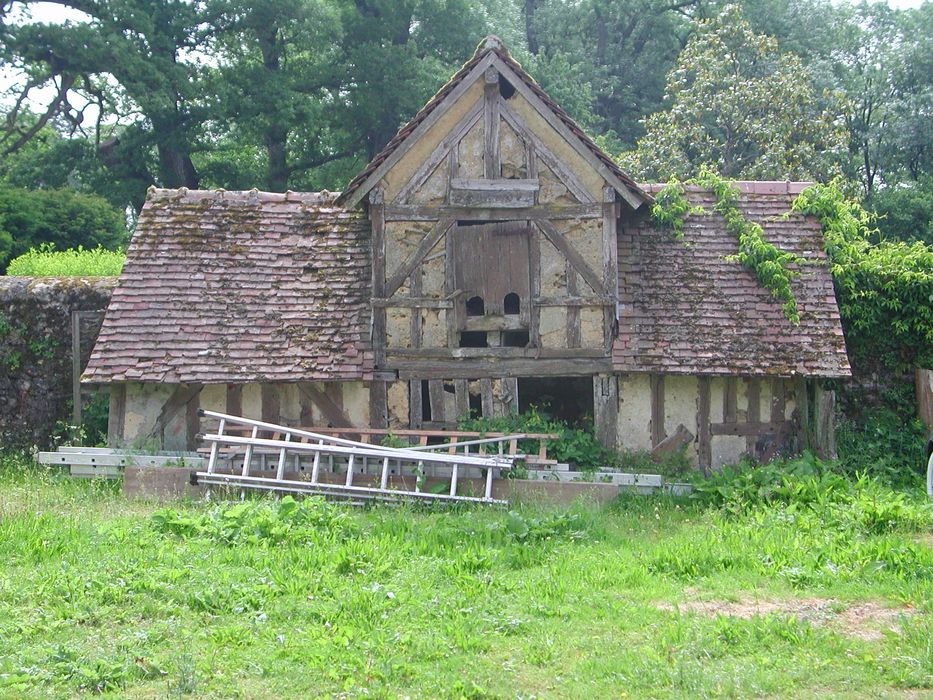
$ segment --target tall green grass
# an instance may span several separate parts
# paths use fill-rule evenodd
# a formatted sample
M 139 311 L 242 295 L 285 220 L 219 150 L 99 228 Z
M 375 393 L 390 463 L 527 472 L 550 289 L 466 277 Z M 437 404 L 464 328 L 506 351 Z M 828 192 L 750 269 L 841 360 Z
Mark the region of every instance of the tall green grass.
M 566 509 L 521 503 L 510 509 L 348 508 L 314 499 L 251 499 L 226 503 L 144 503 L 124 501 L 114 484 L 73 480 L 8 456 L 0 461 L 0 696 L 37 697 L 102 694 L 118 697 L 617 697 L 880 696 L 933 691 L 933 550 L 929 545 L 933 524 L 926 500 L 867 480 L 839 483 L 825 500 L 804 495 L 713 503 L 628 496 L 604 508 L 581 503 Z M 841 608 L 858 601 L 882 602 L 904 612 L 896 628 L 871 641 L 790 616 L 767 615 L 745 619 L 678 612 L 669 608 L 691 598 L 722 600 L 830 598 Z M 807 475 L 787 484 L 808 494 Z
M 44 244 L 13 259 L 7 267 L 6 274 L 10 276 L 51 276 L 62 277 L 73 276 L 92 277 L 119 276 L 125 260 L 125 253 L 121 250 L 112 251 L 100 247 L 93 249 L 81 248 L 57 251 L 52 244 Z

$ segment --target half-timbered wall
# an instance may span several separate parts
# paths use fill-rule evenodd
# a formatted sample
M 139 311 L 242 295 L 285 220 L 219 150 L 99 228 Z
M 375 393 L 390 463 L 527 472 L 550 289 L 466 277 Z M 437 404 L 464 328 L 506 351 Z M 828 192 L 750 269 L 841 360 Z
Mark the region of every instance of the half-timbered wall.
M 374 267 L 376 297 L 375 343 L 385 348 L 384 368 L 435 366 L 438 359 L 494 356 L 501 359 L 607 357 L 614 317 L 617 277 L 608 262 L 615 254 L 615 222 L 619 212 L 614 190 L 539 116 L 527 100 L 492 67 L 452 105 L 426 135 L 416 141 L 371 194 L 369 206 L 374 229 L 375 258 L 385 261 Z

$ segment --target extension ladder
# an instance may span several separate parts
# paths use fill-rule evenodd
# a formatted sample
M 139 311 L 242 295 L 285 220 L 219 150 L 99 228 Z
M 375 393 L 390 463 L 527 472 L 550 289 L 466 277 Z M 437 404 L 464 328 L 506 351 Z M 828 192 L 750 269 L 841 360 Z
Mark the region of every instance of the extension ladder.
M 200 410 L 199 416 L 218 420 L 216 432 L 202 435 L 202 440 L 210 446 L 206 470 L 196 472 L 197 483 L 239 487 L 242 495 L 246 489 L 318 495 L 354 503 L 369 501 L 397 502 L 405 501 L 452 502 L 491 504 L 506 504 L 492 497 L 492 486 L 495 473 L 512 468 L 515 460 L 524 458 L 519 454 L 504 454 L 504 444 L 526 436 L 514 435 L 457 442 L 455 448 L 464 450 L 463 454 L 451 454 L 451 444 L 414 446 L 400 448 L 375 445 L 212 411 Z M 482 496 L 458 494 L 461 467 L 480 468 L 485 474 Z M 449 470 L 449 484 L 440 492 L 426 491 L 421 487 L 425 464 Z M 381 463 L 378 485 L 354 483 L 355 470 L 361 461 Z M 255 476 L 251 472 L 260 453 L 274 457 L 275 476 Z M 333 472 L 324 473 L 325 458 L 329 465 L 347 466 L 342 480 L 333 480 Z M 497 446 L 498 455 L 471 454 L 471 446 L 480 450 Z M 399 470 L 395 478 L 390 480 L 392 464 Z M 222 461 L 230 471 L 217 471 Z M 310 473 L 301 465 L 310 460 Z M 415 478 L 414 488 L 407 487 L 411 477 Z M 235 462 L 242 460 L 237 474 Z M 407 479 L 403 475 L 406 470 L 411 473 Z

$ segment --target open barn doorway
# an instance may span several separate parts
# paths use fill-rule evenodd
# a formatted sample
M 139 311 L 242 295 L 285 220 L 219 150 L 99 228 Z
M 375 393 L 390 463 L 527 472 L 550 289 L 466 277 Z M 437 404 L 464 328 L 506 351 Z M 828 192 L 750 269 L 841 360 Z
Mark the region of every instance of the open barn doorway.
M 592 377 L 544 377 L 540 378 L 518 378 L 519 412 L 525 412 L 534 408 L 547 417 L 561 420 L 574 427 L 584 428 L 591 425 L 594 412 Z

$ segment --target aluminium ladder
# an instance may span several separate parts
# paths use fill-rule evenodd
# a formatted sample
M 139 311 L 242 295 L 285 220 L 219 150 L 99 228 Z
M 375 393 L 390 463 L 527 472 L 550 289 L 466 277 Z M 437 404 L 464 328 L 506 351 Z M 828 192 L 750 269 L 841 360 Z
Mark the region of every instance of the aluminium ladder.
M 452 444 L 418 446 L 397 448 L 355 441 L 223 413 L 201 410 L 200 416 L 218 420 L 216 432 L 200 436 L 210 447 L 206 470 L 196 472 L 197 483 L 239 487 L 242 494 L 246 489 L 318 495 L 357 503 L 365 501 L 397 502 L 412 501 L 502 504 L 507 502 L 492 498 L 493 476 L 498 471 L 510 469 L 515 459 L 522 459 L 523 455 L 503 455 L 503 444 L 525 436 L 515 435 L 458 442 L 455 448 L 463 448 L 464 454 L 451 454 Z M 485 472 L 483 496 L 464 495 L 458 492 L 460 467 L 479 468 Z M 450 483 L 444 494 L 421 490 L 421 478 L 426 464 L 450 471 Z M 378 486 L 353 483 L 355 468 L 359 461 L 381 461 Z M 322 459 L 341 462 L 346 459 L 346 473 L 342 483 L 323 477 Z M 261 454 L 263 458 L 270 455 L 275 466 L 274 476 L 256 476 L 251 473 L 256 457 Z M 400 474 L 407 467 L 416 478 L 414 489 L 407 488 L 403 479 L 390 480 L 390 464 L 398 465 Z M 498 455 L 471 454 L 470 447 L 486 448 L 498 444 Z M 311 461 L 310 474 L 301 474 L 302 459 Z M 239 474 L 234 471 L 234 462 L 243 451 Z M 217 471 L 222 459 L 231 471 Z M 297 468 L 288 469 L 290 459 Z M 231 430 L 249 435 L 231 434 Z M 290 471 L 293 478 L 285 478 Z

